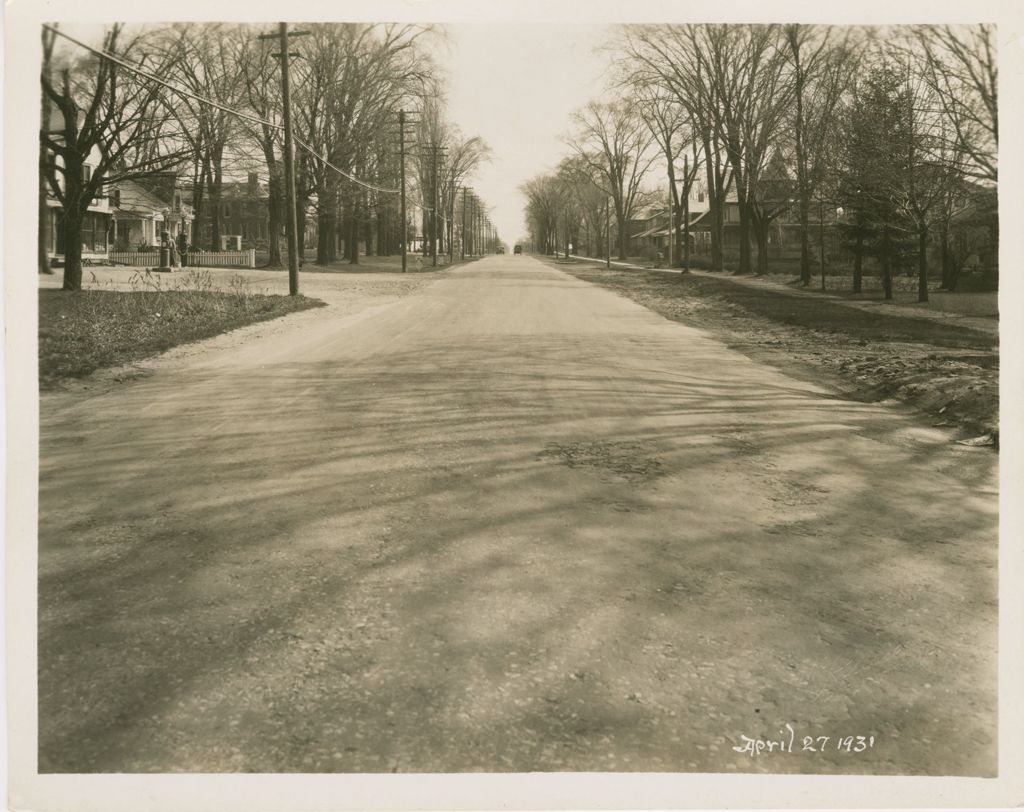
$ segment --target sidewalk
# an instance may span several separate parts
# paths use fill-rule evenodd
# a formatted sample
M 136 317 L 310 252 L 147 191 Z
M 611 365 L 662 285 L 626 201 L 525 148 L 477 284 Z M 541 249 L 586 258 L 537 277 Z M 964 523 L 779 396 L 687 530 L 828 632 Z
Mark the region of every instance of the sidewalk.
M 795 288 L 770 280 L 754 276 L 735 276 L 728 272 L 714 272 L 694 269 L 688 272 L 692 275 L 715 279 L 749 287 L 761 288 L 779 294 L 797 297 L 811 297 L 826 298 L 837 304 L 873 313 L 910 318 L 920 318 L 945 323 L 951 323 L 996 335 L 999 333 L 999 319 L 971 316 L 948 311 L 874 300 L 863 301 L 851 300 L 839 294 L 808 289 Z M 650 268 L 633 263 L 614 261 L 610 263 L 612 269 L 625 270 L 652 271 L 679 275 L 679 269 L 663 268 Z M 570 254 L 571 259 L 603 266 L 605 261 Z

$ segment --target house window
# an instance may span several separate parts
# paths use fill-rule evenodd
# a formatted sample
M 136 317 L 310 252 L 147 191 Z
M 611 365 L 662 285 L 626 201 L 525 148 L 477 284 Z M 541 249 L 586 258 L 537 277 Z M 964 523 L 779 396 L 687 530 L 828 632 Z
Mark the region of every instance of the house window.
M 87 183 L 91 180 L 92 174 L 92 167 L 86 163 L 82 168 L 82 179 L 83 183 Z
M 222 209 L 222 213 L 224 218 L 231 218 L 231 209 L 230 204 L 224 203 Z
M 95 212 L 86 212 L 82 224 L 81 240 L 83 251 L 89 253 L 101 253 L 107 250 L 107 228 L 109 219 L 107 215 Z

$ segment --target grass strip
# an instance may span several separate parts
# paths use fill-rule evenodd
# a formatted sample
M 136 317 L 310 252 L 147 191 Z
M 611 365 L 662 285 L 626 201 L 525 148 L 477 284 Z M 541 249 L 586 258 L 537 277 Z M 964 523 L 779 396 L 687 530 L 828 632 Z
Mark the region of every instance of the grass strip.
M 48 289 L 39 291 L 39 376 L 41 389 L 55 388 L 63 379 L 83 377 L 98 369 L 124 365 L 159 353 L 178 345 L 218 335 L 245 325 L 324 305 L 321 301 L 301 296 L 291 297 L 253 293 L 240 284 L 230 290 L 194 289 L 114 291 L 110 290 L 86 290 L 75 292 Z

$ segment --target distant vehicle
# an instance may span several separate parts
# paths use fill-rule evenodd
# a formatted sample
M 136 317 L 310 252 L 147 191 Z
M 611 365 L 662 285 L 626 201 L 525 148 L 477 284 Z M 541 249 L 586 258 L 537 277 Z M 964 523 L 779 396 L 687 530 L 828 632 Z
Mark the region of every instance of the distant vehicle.
M 496 252 L 498 254 L 504 254 L 506 249 L 502 246 L 498 246 L 500 247 L 497 247 Z
M 517 254 L 522 254 L 522 246 L 517 244 L 514 248 L 514 254 L 519 255 Z

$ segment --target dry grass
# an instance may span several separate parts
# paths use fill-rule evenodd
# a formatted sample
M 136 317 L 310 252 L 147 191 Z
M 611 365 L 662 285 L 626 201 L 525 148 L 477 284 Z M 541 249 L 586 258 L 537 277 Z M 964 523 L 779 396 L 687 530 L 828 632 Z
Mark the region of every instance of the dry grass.
M 130 278 L 128 291 L 117 290 L 110 286 L 89 288 L 79 292 L 41 289 L 39 297 L 39 372 L 41 389 L 54 388 L 62 379 L 82 377 L 98 369 L 123 365 L 159 353 L 177 345 L 217 335 L 248 324 L 323 305 L 316 299 L 270 295 L 252 290 L 248 282 L 238 275 L 230 278 L 227 291 L 217 288 L 208 272 L 193 270 L 168 286 L 162 275 L 139 271 Z

